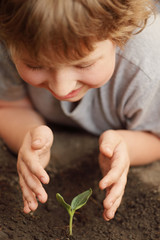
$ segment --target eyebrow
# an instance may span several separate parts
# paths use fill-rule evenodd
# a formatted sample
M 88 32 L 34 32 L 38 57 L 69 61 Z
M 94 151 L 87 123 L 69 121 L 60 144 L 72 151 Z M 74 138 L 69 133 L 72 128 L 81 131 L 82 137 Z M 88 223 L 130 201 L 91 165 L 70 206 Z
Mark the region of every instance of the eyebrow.
M 88 59 L 79 60 L 71 62 L 71 65 L 75 66 L 82 65 L 88 65 L 92 64 L 96 62 L 103 57 L 101 56 L 99 56 L 93 59 L 87 60 Z M 24 64 L 32 66 L 42 66 L 40 65 L 45 66 L 39 62 L 39 63 L 34 61 L 34 60 L 27 59 L 25 58 L 21 58 L 21 60 L 22 60 Z M 50 64 L 53 65 L 55 64 Z
M 77 62 L 75 61 L 76 62 L 72 65 L 80 65 L 87 64 L 91 64 L 98 61 L 98 60 L 102 58 L 102 56 L 100 56 L 94 59 L 86 60 L 87 61 L 83 60 L 78 60 Z

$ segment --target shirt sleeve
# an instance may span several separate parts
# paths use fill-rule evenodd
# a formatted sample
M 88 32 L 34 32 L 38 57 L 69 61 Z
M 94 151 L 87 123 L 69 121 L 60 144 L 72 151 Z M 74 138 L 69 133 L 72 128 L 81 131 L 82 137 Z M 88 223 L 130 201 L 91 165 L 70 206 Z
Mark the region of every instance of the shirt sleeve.
M 127 100 L 124 105 L 124 110 L 123 108 L 125 118 L 126 126 L 127 129 L 145 131 L 150 132 L 160 137 L 160 79 L 156 81 L 156 79 L 150 79 L 146 76 L 141 76 L 145 74 L 144 73 L 140 71 L 138 75 L 143 77 L 140 79 L 144 82 L 141 85 L 139 84 L 136 85 L 136 81 L 134 82 L 134 86 L 129 85 L 131 86 L 127 89 L 130 93 L 130 97 L 129 95 L 126 99 Z
M 114 107 L 116 110 L 120 120 L 124 128 L 130 130 L 145 131 L 150 132 L 160 137 L 160 72 L 159 68 L 154 72 L 150 70 L 150 76 L 142 69 L 138 66 L 129 61 L 123 58 L 119 61 L 121 62 L 119 71 L 117 72 L 116 77 L 117 81 L 114 82 L 114 89 L 112 101 L 114 101 Z
M 4 45 L 0 44 L 0 100 L 12 101 L 21 99 L 25 97 L 26 95 L 25 86 L 22 80 L 18 74 L 16 69 L 13 63 L 10 58 L 8 53 Z

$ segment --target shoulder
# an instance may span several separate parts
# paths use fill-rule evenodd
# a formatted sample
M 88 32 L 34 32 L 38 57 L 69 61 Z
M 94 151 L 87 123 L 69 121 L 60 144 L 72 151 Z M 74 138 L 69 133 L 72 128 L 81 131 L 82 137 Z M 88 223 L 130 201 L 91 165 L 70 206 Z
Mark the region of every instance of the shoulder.
M 124 49 L 123 50 L 117 49 L 117 58 L 120 59 L 125 59 L 126 64 L 127 62 L 136 66 L 144 72 L 148 77 L 153 79 L 157 78 L 157 75 L 159 78 L 160 72 L 160 67 L 159 69 L 160 63 L 160 14 L 157 14 L 155 18 L 153 17 L 148 21 L 147 25 L 143 31 L 133 36 L 127 43 Z
M 0 45 L 0 75 L 1 83 L 3 82 L 7 82 L 9 84 L 13 84 L 18 85 L 22 83 L 22 81 L 20 77 L 19 76 L 14 64 L 11 59 L 7 49 L 6 48 L 1 42 Z
M 11 59 L 9 55 L 7 50 L 4 45 L 0 43 L 0 99 L 3 100 L 16 100 L 22 98 L 26 95 L 25 90 L 24 84 L 17 71 L 14 64 Z

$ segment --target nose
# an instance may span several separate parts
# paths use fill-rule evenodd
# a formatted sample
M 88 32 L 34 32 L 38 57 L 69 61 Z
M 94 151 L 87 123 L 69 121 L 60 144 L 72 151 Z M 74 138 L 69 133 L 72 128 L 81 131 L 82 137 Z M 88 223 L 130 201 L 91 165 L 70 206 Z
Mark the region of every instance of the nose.
M 67 95 L 72 91 L 75 89 L 77 82 L 77 75 L 73 68 L 71 67 L 65 67 L 55 70 L 51 70 L 50 73 L 49 88 L 57 95 L 62 97 Z

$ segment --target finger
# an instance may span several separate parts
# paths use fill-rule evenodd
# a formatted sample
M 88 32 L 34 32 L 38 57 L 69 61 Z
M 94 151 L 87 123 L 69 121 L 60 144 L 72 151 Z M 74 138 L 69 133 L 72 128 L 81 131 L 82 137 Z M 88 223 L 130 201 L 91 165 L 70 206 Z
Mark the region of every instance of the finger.
M 107 173 L 109 174 L 105 175 L 99 183 L 99 186 L 101 190 L 103 190 L 108 187 L 115 183 L 120 178 L 122 173 L 121 172 L 118 168 L 113 168 Z
M 31 138 L 32 138 L 31 142 L 32 142 L 31 144 L 33 149 L 36 150 L 44 147 L 49 148 L 50 148 L 53 142 L 53 133 L 50 128 L 44 125 L 43 125 L 41 126 L 40 126 L 36 128 L 34 128 L 31 132 Z
M 100 152 L 106 156 L 110 158 L 114 155 L 113 154 L 114 150 L 119 143 L 120 142 L 120 138 L 117 138 L 117 132 L 115 135 L 115 131 L 111 130 L 109 130 L 105 132 L 101 135 L 99 140 Z
M 115 214 L 115 213 L 121 202 L 122 198 L 122 196 L 120 196 L 115 202 L 110 209 L 104 209 L 103 216 L 106 221 L 108 221 L 113 218 L 114 218 Z
M 125 177 L 121 177 L 121 179 L 115 184 L 111 187 L 109 193 L 107 189 L 107 191 L 105 200 L 103 202 L 104 208 L 108 209 L 112 207 L 112 206 L 115 202 L 120 196 L 123 196 L 126 183 L 127 179 L 126 181 L 126 174 Z
M 111 219 L 107 217 L 107 210 L 105 208 L 103 212 L 103 217 L 105 221 L 110 221 Z
M 23 179 L 23 180 L 28 187 L 35 195 L 39 200 L 39 201 L 43 203 L 46 202 L 48 197 L 47 194 L 38 178 L 31 174 L 28 168 L 24 165 L 23 167 L 23 171 L 21 172 L 20 177 L 24 178 Z
M 44 184 L 48 184 L 50 179 L 49 180 L 49 176 L 46 171 L 36 160 L 34 162 L 34 158 L 32 162 L 29 166 L 29 168 L 33 175 L 34 175 Z
M 30 211 L 31 213 L 31 211 L 26 200 L 25 200 L 23 196 L 24 208 L 23 209 L 24 213 L 28 214 Z
M 105 176 L 108 172 L 110 169 L 111 162 L 110 159 L 100 153 L 99 156 L 99 165 L 103 176 Z
M 47 194 L 39 180 L 35 177 L 33 176 L 29 176 L 29 178 L 28 176 L 26 180 L 25 178 L 25 182 L 26 184 L 30 189 L 36 196 L 40 202 L 44 203 L 46 202 L 48 197 Z
M 20 184 L 23 196 L 23 200 L 24 198 L 26 202 L 25 203 L 25 208 L 27 205 L 27 209 L 28 207 L 31 211 L 35 211 L 37 209 L 38 205 L 36 198 L 34 194 L 29 188 L 26 184 L 22 177 L 20 175 Z
M 99 148 L 100 152 L 106 156 L 106 157 L 111 158 L 113 154 L 113 148 L 110 144 L 106 143 L 102 143 Z
M 27 167 L 31 173 L 37 177 L 43 184 L 48 184 L 49 182 L 49 176 L 45 170 L 37 160 L 37 158 L 36 154 L 32 155 L 33 154 L 28 154 L 26 158 L 25 159 L 25 163 L 23 159 L 22 160 L 20 165 L 19 166 L 19 170 L 20 172 L 24 172 L 24 167 L 27 166 Z
M 119 153 L 119 151 L 116 151 L 113 158 L 111 161 L 112 161 L 110 168 L 111 167 L 110 171 L 106 174 L 100 182 L 99 185 L 100 189 L 102 189 L 102 190 L 110 186 L 119 180 L 121 176 L 122 176 L 123 172 L 128 172 L 129 167 L 129 163 L 130 162 L 126 161 L 126 157 L 124 156 L 123 158 Z M 127 163 L 125 162 L 129 162 L 128 163 Z

